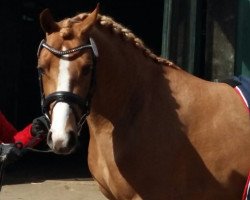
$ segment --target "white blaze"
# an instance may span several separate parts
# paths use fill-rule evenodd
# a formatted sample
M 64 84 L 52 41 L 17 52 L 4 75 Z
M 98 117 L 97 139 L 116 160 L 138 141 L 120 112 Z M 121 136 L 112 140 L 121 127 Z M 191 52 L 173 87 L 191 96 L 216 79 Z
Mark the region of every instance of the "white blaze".
M 50 131 L 52 132 L 52 139 L 53 143 L 58 140 L 62 140 L 65 144 L 62 145 L 65 146 L 69 138 L 68 137 L 65 130 L 66 130 L 66 123 L 68 119 L 70 111 L 69 105 L 68 104 L 63 102 L 58 102 L 55 106 L 53 110 L 52 117 L 52 122 Z M 67 56 L 64 56 L 63 59 L 60 59 L 59 66 L 58 80 L 57 91 L 69 91 L 69 82 L 70 78 L 69 71 L 70 62 L 67 58 Z

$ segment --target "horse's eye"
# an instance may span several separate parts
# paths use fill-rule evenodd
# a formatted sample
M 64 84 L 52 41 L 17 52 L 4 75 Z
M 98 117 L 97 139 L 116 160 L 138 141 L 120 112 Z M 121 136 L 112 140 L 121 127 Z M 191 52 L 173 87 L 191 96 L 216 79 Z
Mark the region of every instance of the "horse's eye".
M 88 75 L 92 69 L 92 65 L 90 64 L 85 66 L 84 67 L 82 72 L 84 76 Z
M 42 67 L 38 67 L 38 72 L 40 75 L 44 75 L 45 73 L 44 69 Z

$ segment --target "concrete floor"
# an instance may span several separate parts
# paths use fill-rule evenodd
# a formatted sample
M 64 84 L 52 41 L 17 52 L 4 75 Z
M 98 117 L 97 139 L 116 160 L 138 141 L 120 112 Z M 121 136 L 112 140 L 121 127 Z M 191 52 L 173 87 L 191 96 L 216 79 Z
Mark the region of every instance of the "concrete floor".
M 50 153 L 40 153 L 28 152 L 18 161 L 6 167 L 5 174 L 4 174 L 2 191 L 0 193 L 0 200 L 107 200 L 101 193 L 96 183 L 92 178 L 88 169 L 86 159 L 86 153 L 79 152 L 68 156 L 61 156 Z
M 83 179 L 77 180 L 48 180 L 43 182 L 22 184 L 6 185 L 3 187 L 0 196 L 0 200 L 104 200 L 106 199 L 100 192 L 96 184 L 93 180 Z

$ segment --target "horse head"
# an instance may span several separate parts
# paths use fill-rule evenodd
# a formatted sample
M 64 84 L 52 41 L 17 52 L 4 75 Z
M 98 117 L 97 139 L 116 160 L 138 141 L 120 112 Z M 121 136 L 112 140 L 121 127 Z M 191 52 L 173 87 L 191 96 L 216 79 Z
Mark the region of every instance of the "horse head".
M 88 36 L 97 19 L 98 11 L 98 5 L 95 10 L 90 14 L 80 15 L 71 19 L 66 19 L 59 22 L 55 22 L 48 9 L 44 10 L 40 15 L 40 20 L 41 26 L 46 35 L 46 39 L 41 42 L 38 51 L 38 69 L 39 73 L 41 90 L 42 106 L 44 112 L 51 122 L 51 127 L 47 139 L 47 143 L 54 152 L 60 154 L 68 154 L 72 152 L 77 145 L 77 137 L 89 111 L 89 105 L 91 98 L 95 77 L 94 73 L 95 69 L 95 63 L 97 55 L 97 50 L 94 40 Z

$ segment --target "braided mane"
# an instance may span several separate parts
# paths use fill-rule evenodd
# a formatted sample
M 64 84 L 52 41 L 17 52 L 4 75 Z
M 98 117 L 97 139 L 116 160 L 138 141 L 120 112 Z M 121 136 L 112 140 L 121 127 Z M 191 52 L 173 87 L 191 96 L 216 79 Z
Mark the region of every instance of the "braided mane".
M 151 50 L 146 47 L 145 46 L 141 39 L 140 39 L 130 30 L 126 28 L 122 25 L 121 24 L 114 21 L 111 17 L 99 14 L 97 20 L 98 23 L 102 26 L 110 29 L 116 34 L 121 36 L 121 38 L 132 43 L 136 47 L 141 50 L 144 54 L 152 59 L 156 62 L 162 64 L 164 64 L 170 66 L 175 66 L 172 62 L 164 58 L 158 56 L 154 54 Z M 89 13 L 82 13 L 75 16 L 76 17 L 66 19 L 61 22 L 60 23 L 61 28 L 60 33 L 62 37 L 67 38 L 65 37 L 70 37 L 71 32 L 71 28 L 74 23 L 79 23 L 89 15 Z

